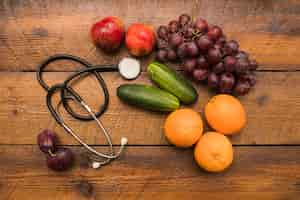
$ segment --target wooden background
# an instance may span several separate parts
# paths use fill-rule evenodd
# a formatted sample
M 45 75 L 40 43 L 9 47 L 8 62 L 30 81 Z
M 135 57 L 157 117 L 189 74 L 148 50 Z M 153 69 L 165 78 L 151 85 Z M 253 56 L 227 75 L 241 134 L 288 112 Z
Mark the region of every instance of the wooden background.
M 24 200 L 45 199 L 53 200 L 72 199 L 205 199 L 221 200 L 225 199 L 262 200 L 300 200 L 300 36 L 300 1 L 294 0 L 185 0 L 126 0 L 122 1 L 90 0 L 0 0 L 0 174 L 0 199 L 20 199 Z M 239 41 L 242 49 L 251 53 L 259 62 L 258 83 L 255 89 L 240 99 L 246 108 L 249 120 L 246 129 L 239 135 L 232 137 L 235 152 L 233 166 L 223 173 L 217 174 L 205 173 L 194 163 L 192 149 L 180 150 L 169 145 L 163 135 L 162 128 L 166 115 L 148 112 L 128 106 L 119 101 L 115 94 L 116 87 L 125 82 L 117 73 L 106 73 L 104 77 L 109 87 L 111 98 L 109 109 L 101 119 L 112 134 L 113 142 L 118 145 L 122 135 L 128 137 L 130 144 L 125 153 L 120 159 L 99 170 L 89 169 L 81 147 L 69 136 L 53 122 L 45 105 L 45 91 L 38 85 L 35 75 L 36 65 L 49 56 L 58 53 L 66 53 L 78 55 L 94 63 L 115 63 L 128 53 L 125 48 L 113 56 L 105 55 L 94 47 L 90 40 L 88 32 L 91 24 L 108 15 L 115 15 L 121 17 L 127 25 L 136 22 L 148 23 L 156 27 L 177 17 L 181 13 L 189 13 L 194 17 L 201 16 L 207 19 L 210 23 L 220 25 L 228 36 Z M 59 135 L 61 144 L 69 146 L 76 152 L 76 164 L 72 170 L 64 173 L 57 173 L 47 169 L 44 157 L 36 145 L 36 136 L 44 128 L 54 129 Z M 105 150 L 103 138 L 98 135 L 95 124 L 79 122 L 65 115 L 67 119 L 88 143 L 100 150 Z M 77 86 L 78 90 L 93 107 L 97 106 L 102 98 L 93 79 L 89 78 Z M 48 69 L 47 81 L 52 84 L 63 80 L 75 67 L 69 63 L 61 63 Z M 213 94 L 204 87 L 197 86 L 199 93 L 199 100 L 193 107 L 201 113 L 204 105 Z M 136 82 L 149 83 L 148 77 L 143 73 Z M 145 69 L 153 56 L 141 59 Z

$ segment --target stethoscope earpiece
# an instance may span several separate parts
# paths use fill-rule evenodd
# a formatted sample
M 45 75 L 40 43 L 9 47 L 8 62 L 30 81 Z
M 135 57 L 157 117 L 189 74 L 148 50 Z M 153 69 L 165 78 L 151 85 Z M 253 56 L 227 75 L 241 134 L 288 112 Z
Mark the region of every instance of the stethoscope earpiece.
M 126 137 L 122 137 L 121 140 L 121 145 L 126 145 L 128 143 L 128 139 Z

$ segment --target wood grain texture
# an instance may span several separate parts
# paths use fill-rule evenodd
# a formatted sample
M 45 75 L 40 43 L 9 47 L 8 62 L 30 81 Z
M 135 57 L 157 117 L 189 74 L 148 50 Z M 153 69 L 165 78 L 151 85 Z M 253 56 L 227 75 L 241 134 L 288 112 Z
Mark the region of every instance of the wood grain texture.
M 0 167 L 0 198 L 9 200 L 16 199 L 33 200 L 42 198 L 54 200 L 59 199 L 166 199 L 244 199 L 248 200 L 252 199 L 263 200 L 269 199 L 276 200 L 284 199 L 297 200 L 300 194 L 299 180 L 300 176 L 300 160 L 296 159 L 300 152 L 300 147 L 236 147 L 234 164 L 222 174 L 212 174 L 204 172 L 194 163 L 192 150 L 182 150 L 171 147 L 129 147 L 121 158 L 115 161 L 99 170 L 87 169 L 78 155 L 82 153 L 82 148 L 72 147 L 77 156 L 75 167 L 70 171 L 62 173 L 56 173 L 47 169 L 42 153 L 35 146 L 12 146 L 0 145 L 0 163 L 6 163 Z M 99 146 L 97 150 L 103 150 Z
M 19 71 L 28 71 L 35 70 L 38 63 L 49 56 L 58 53 L 64 53 L 75 54 L 87 59 L 93 63 L 113 63 L 129 53 L 123 47 L 121 52 L 113 56 L 104 54 L 95 48 L 89 37 L 89 29 L 92 23 L 108 15 L 116 15 L 122 18 L 127 26 L 136 22 L 150 24 L 156 27 L 178 17 L 179 13 L 190 13 L 195 17 L 200 16 L 207 19 L 210 23 L 222 26 L 226 34 L 231 38 L 239 41 L 242 48 L 250 52 L 261 64 L 261 69 L 286 70 L 300 69 L 300 54 L 298 50 L 300 46 L 300 2 L 295 0 L 282 1 L 278 0 L 257 1 L 215 0 L 193 0 L 189 1 L 173 0 L 165 0 L 145 1 L 141 0 L 109 1 L 98 1 L 94 0 L 86 1 L 74 0 L 70 1 L 52 0 L 54 1 L 4 0 L 0 2 L 0 70 Z M 64 64 L 52 69 L 55 70 L 73 70 L 70 66 Z M 148 63 L 153 57 L 142 59 L 143 64 Z
M 241 102 L 244 104 L 248 117 L 248 122 L 246 127 L 241 134 L 232 137 L 233 144 L 300 144 L 300 85 L 299 72 L 258 72 L 258 83 L 255 88 L 246 96 L 241 98 Z M 46 94 L 38 84 L 34 72 L 2 72 L 0 75 L 0 92 L 2 96 L 0 99 L 0 117 L 1 125 L 0 144 L 35 144 L 37 135 L 43 128 L 49 128 L 56 131 L 61 139 L 62 144 L 77 144 L 69 135 L 65 134 L 62 128 L 58 127 L 51 118 L 46 106 L 45 99 Z M 124 136 L 128 137 L 130 145 L 163 145 L 168 144 L 165 138 L 162 130 L 164 121 L 166 114 L 157 113 L 143 110 L 122 103 L 117 97 L 115 93 L 118 86 L 126 82 L 117 73 L 112 72 L 103 74 L 109 88 L 111 99 L 109 107 L 107 111 L 101 119 L 107 128 L 112 134 L 113 142 L 119 145 L 120 138 Z M 74 119 L 62 112 L 66 119 L 75 130 L 90 144 L 105 144 L 99 130 L 94 122 L 80 122 Z M 88 78 L 75 85 L 77 90 L 93 108 L 97 108 L 103 100 L 95 79 Z M 203 115 L 203 107 L 214 94 L 207 91 L 207 87 L 197 85 L 199 98 L 197 103 L 193 107 Z M 48 72 L 45 77 L 49 84 L 57 83 L 62 80 L 67 76 L 68 72 Z M 151 84 L 144 72 L 135 82 L 142 83 Z

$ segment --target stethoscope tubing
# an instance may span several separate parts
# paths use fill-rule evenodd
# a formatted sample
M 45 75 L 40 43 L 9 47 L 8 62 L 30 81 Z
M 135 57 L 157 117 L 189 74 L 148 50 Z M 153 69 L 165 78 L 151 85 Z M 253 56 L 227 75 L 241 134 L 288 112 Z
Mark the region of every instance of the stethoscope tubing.
M 120 156 L 127 142 L 126 138 L 121 138 L 121 145 L 118 152 L 115 154 L 113 146 L 110 136 L 101 122 L 98 118 L 105 112 L 108 106 L 109 100 L 109 93 L 105 82 L 100 73 L 100 72 L 104 72 L 117 71 L 118 69 L 117 65 L 109 65 L 93 66 L 88 62 L 78 57 L 72 55 L 62 54 L 51 56 L 43 62 L 41 64 L 38 69 L 37 74 L 37 79 L 40 84 L 47 93 L 46 98 L 46 103 L 49 110 L 51 114 L 58 124 L 63 127 L 65 131 L 71 135 L 83 146 L 90 152 L 99 157 L 107 159 L 98 163 L 100 166 L 108 163 L 112 160 Z M 95 149 L 83 141 L 67 124 L 60 115 L 58 106 L 62 104 L 66 111 L 73 117 L 79 120 L 86 121 L 95 120 L 105 137 L 110 149 L 110 155 L 99 152 Z M 104 102 L 96 113 L 87 105 L 77 92 L 70 87 L 71 82 L 76 78 L 81 78 L 89 74 L 93 74 L 97 79 L 99 83 L 104 94 Z M 72 74 L 68 77 L 62 83 L 53 85 L 54 86 L 49 87 L 45 82 L 42 75 L 45 70 L 46 66 L 53 62 L 59 60 L 71 60 L 77 62 L 86 67 Z M 70 100 L 74 101 L 86 110 L 89 114 L 88 116 L 75 113 L 70 106 L 68 102 Z M 52 96 L 58 91 L 60 91 L 60 97 L 61 99 L 57 106 L 57 110 L 53 107 Z

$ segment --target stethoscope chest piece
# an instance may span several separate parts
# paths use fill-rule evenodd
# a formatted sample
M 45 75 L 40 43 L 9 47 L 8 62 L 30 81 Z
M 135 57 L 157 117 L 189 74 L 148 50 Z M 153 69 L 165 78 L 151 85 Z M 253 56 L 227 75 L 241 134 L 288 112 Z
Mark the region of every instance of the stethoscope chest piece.
M 131 58 L 124 58 L 119 62 L 118 66 L 119 72 L 121 76 L 125 79 L 129 80 L 136 79 L 139 75 L 141 71 L 141 66 L 139 61 L 135 59 Z

